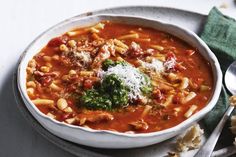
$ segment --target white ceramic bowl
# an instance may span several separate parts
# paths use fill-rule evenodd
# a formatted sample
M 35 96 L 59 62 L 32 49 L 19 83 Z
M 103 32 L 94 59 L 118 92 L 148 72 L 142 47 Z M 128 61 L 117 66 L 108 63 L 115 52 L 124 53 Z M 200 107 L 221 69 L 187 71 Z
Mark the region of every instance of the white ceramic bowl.
M 128 148 L 141 147 L 161 142 L 174 136 L 182 132 L 194 123 L 199 120 L 215 106 L 220 94 L 222 82 L 222 75 L 219 64 L 215 56 L 208 47 L 195 33 L 177 26 L 155 20 L 138 17 L 110 15 L 97 15 L 82 18 L 76 17 L 66 20 L 50 28 L 35 39 L 28 47 L 23 54 L 18 70 L 18 74 L 17 78 L 19 90 L 27 108 L 43 127 L 52 133 L 66 140 L 80 144 L 94 147 L 105 148 Z M 26 68 L 29 60 L 45 46 L 48 42 L 48 41 L 54 37 L 59 36 L 68 31 L 75 28 L 93 25 L 102 20 L 108 20 L 131 24 L 149 27 L 169 33 L 185 41 L 194 47 L 196 47 L 206 60 L 210 62 L 212 68 L 214 79 L 214 85 L 213 94 L 208 104 L 201 110 L 183 122 L 176 126 L 165 130 L 149 133 L 133 134 L 121 133 L 103 130 L 95 130 L 78 126 L 71 125 L 51 119 L 39 111 L 35 105 L 31 101 L 26 92 Z

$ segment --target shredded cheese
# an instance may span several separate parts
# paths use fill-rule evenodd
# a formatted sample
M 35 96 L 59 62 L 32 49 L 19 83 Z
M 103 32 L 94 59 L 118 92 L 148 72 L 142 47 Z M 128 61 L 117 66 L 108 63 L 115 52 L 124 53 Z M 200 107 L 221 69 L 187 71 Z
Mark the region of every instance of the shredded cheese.
M 170 70 L 174 68 L 176 64 L 176 60 L 173 58 L 170 59 L 164 63 L 164 66 L 166 70 Z
M 73 54 L 75 57 L 76 58 L 83 60 L 84 62 L 88 62 L 91 61 L 90 53 L 88 52 L 82 51 L 80 52 L 74 52 Z
M 119 64 L 115 66 L 107 69 L 109 70 L 105 71 L 100 71 L 98 76 L 103 78 L 108 75 L 114 74 L 118 76 L 125 84 L 127 86 L 130 88 L 129 94 L 128 94 L 130 101 L 139 99 L 143 97 L 141 89 L 141 87 L 148 85 L 149 85 L 150 82 L 146 81 L 144 75 L 141 74 L 138 69 L 135 68 L 130 65 L 123 65 Z
M 149 69 L 154 71 L 157 72 L 163 72 L 165 68 L 162 61 L 161 61 L 157 59 L 152 59 L 152 62 L 150 63 L 145 62 L 141 60 L 138 61 L 142 64 L 140 65 L 146 69 Z

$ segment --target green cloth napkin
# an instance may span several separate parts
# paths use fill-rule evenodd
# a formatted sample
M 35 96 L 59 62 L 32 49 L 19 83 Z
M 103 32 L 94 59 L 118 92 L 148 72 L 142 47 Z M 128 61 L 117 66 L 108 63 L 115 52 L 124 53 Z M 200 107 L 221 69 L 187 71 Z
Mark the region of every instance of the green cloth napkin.
M 210 12 L 209 14 L 205 25 L 203 31 L 200 36 L 207 44 L 214 53 L 218 59 L 220 63 L 223 74 L 225 74 L 225 70 L 226 71 L 228 66 L 236 59 L 236 21 L 228 16 L 224 16 L 218 9 L 214 7 Z M 228 105 L 228 95 L 226 90 L 223 86 L 222 89 L 220 97 L 216 105 L 212 111 L 208 113 L 206 117 L 203 120 L 205 124 L 208 131 L 209 132 L 211 132 L 215 127 L 223 115 Z

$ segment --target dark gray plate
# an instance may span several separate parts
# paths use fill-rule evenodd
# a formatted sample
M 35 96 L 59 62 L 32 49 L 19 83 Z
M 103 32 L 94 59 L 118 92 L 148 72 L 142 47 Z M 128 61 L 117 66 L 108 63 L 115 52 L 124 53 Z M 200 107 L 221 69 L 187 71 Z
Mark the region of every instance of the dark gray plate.
M 118 156 L 123 156 L 121 157 L 129 156 L 143 157 L 147 156 L 150 157 L 165 156 L 169 150 L 173 149 L 173 143 L 174 139 L 171 139 L 162 143 L 142 148 L 134 149 L 110 150 L 112 149 L 98 149 L 84 146 L 72 143 L 62 139 L 52 134 L 40 125 L 27 109 L 22 100 L 19 94 L 17 87 L 16 75 L 15 73 L 13 82 L 13 86 L 18 107 L 22 114 L 25 118 L 32 126 L 36 130 L 47 139 L 56 145 L 65 150 L 77 156 L 93 157 Z M 141 16 L 155 19 L 178 25 L 182 27 L 187 28 L 198 34 L 202 28 L 202 24 L 206 21 L 206 16 L 200 14 L 187 11 L 180 10 L 172 8 L 159 7 L 141 6 L 133 6 L 131 7 L 124 7 L 112 8 L 90 12 L 84 14 L 78 15 L 79 17 L 90 16 L 96 14 L 113 14 L 130 15 Z M 187 156 L 192 156 L 190 151 Z

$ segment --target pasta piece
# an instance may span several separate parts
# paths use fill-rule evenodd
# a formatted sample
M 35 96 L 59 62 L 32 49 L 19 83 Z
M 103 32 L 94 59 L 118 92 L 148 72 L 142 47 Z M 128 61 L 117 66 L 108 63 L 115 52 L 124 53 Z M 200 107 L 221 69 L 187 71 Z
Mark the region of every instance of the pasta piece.
M 101 39 L 98 35 L 97 33 L 93 33 L 92 36 L 93 38 L 97 40 L 100 39 Z
M 95 73 L 93 71 L 80 71 L 80 76 L 91 76 Z
M 147 34 L 143 33 L 140 31 L 131 30 L 130 32 L 129 30 L 129 33 L 134 34 L 136 33 L 139 34 L 140 37 L 144 39 L 147 38 L 151 37 Z
M 28 65 L 27 69 L 26 67 L 27 73 L 32 74 L 33 74 L 33 73 L 36 69 L 36 65 L 37 67 L 36 62 L 34 59 L 31 59 L 28 64 Z
M 137 38 L 136 41 L 143 42 L 150 42 L 152 40 L 149 38 Z
M 174 108 L 174 115 L 177 116 L 178 116 L 179 112 L 183 109 L 181 107 L 178 107 Z
M 72 48 L 76 47 L 76 43 L 77 44 L 75 40 L 69 40 L 68 43 L 68 45 Z
M 145 117 L 152 108 L 153 107 L 149 105 L 145 105 L 145 107 L 142 113 L 141 118 Z
M 47 116 L 53 119 L 57 118 L 56 117 L 56 116 L 49 112 L 48 111 Z
M 201 93 L 202 92 L 211 90 L 211 88 L 209 86 L 205 85 L 201 85 L 200 88 Z
M 179 152 L 182 152 L 187 151 L 193 149 L 199 148 L 201 143 L 201 136 L 202 136 L 204 132 L 197 123 L 196 125 L 192 126 L 184 135 L 184 136 L 177 139 L 176 148 Z
M 164 50 L 164 47 L 159 45 L 151 45 L 150 47 L 157 50 L 161 51 Z
M 28 81 L 27 83 L 27 87 L 37 88 L 36 87 L 36 83 L 33 81 Z
M 181 111 L 181 107 L 177 107 L 173 109 L 177 112 L 180 112 Z
M 65 122 L 69 124 L 72 124 L 76 122 L 76 118 L 68 118 L 70 119 L 66 119 Z
M 48 67 L 50 68 L 48 69 L 52 68 L 52 64 L 48 62 L 44 64 Z
M 163 62 L 167 61 L 166 60 L 166 57 L 164 56 L 156 56 L 155 58 Z
M 52 83 L 48 86 L 54 91 L 61 91 L 62 89 L 54 83 Z
M 38 98 L 34 100 L 31 101 L 36 105 L 41 105 L 46 106 L 52 109 L 56 109 L 54 105 L 54 101 L 49 99 L 44 99 Z
M 169 80 L 173 82 L 178 79 L 177 75 L 173 73 L 169 73 L 167 77 L 168 77 Z
M 100 23 L 97 24 L 91 28 L 100 29 L 104 29 L 105 25 L 106 24 Z
M 59 48 L 61 50 L 59 51 L 65 52 L 69 51 L 68 47 L 64 44 L 61 44 Z
M 72 75 L 76 75 L 78 73 L 74 70 L 70 70 L 69 73 L 70 77 Z
M 182 90 L 187 88 L 189 84 L 189 79 L 187 77 L 183 77 L 181 80 L 181 82 L 179 86 L 179 90 L 180 88 Z
M 129 34 L 118 37 L 118 39 L 122 40 L 127 39 L 134 39 L 139 38 L 139 36 L 136 32 L 135 34 Z
M 104 29 L 105 24 L 101 23 L 99 23 L 89 28 L 90 32 L 93 33 L 99 33 L 100 28 L 101 29 Z
M 34 88 L 28 88 L 27 90 L 27 94 L 30 96 L 34 96 Z
M 174 95 L 169 95 L 166 100 L 163 104 L 163 106 L 167 107 L 168 106 L 172 103 Z
M 99 30 L 93 27 L 89 29 L 91 30 L 90 31 L 93 33 L 99 33 Z
M 61 79 L 66 82 L 68 82 L 70 80 L 69 75 L 63 75 Z
M 191 79 L 190 78 L 189 83 L 190 88 L 194 89 L 198 89 L 199 87 L 200 86 L 196 83 Z
M 52 104 L 55 102 L 53 100 L 47 99 L 34 99 L 36 100 L 32 100 L 32 101 L 35 105 L 44 104 Z
M 121 54 L 126 54 L 124 53 L 128 50 L 120 47 L 115 46 L 115 50 Z
M 34 70 L 33 68 L 27 67 L 26 70 L 28 74 L 33 74 Z
M 196 105 L 192 105 L 189 109 L 184 115 L 187 119 L 188 118 L 196 111 L 197 107 Z
M 89 29 L 85 29 L 83 30 L 76 30 L 67 32 L 66 34 L 71 37 L 79 35 L 85 33 L 89 31 Z
M 61 110 L 63 111 L 68 105 L 67 101 L 63 98 L 59 98 L 61 99 L 58 99 L 57 103 L 57 107 Z
M 157 53 L 154 53 L 153 56 L 156 57 L 167 57 L 163 54 Z
M 157 87 L 158 87 L 158 82 L 153 80 L 151 82 L 152 86 Z
M 125 60 L 121 57 L 119 56 L 115 59 L 118 61 L 123 61 Z
M 174 90 L 173 85 L 170 84 L 165 82 L 159 82 L 158 85 L 159 85 L 159 89 L 165 91 L 169 91 Z
M 79 31 L 68 31 L 66 34 L 69 36 L 74 36 L 80 33 L 77 32 Z
M 28 66 L 32 68 L 36 68 L 36 61 L 33 59 L 31 59 L 28 64 Z
M 181 103 L 184 104 L 185 104 L 191 100 L 195 97 L 196 97 L 196 93 L 194 92 L 190 92 L 187 96 L 181 99 Z
M 53 55 L 52 58 L 53 60 L 58 61 L 60 59 L 59 55 Z
M 121 41 L 116 39 L 112 40 L 114 41 L 114 44 L 124 49 L 128 49 L 129 47 Z

